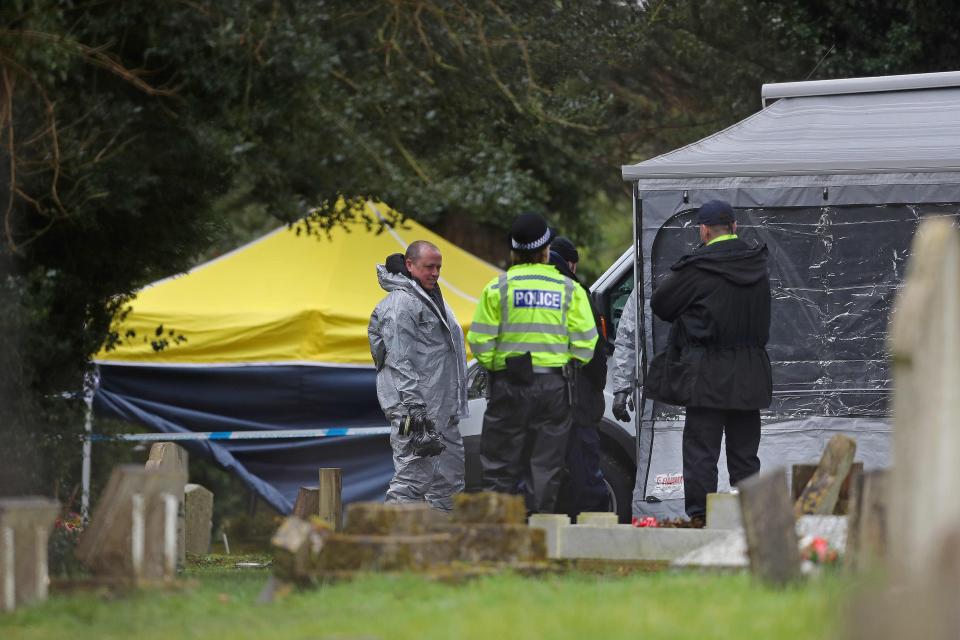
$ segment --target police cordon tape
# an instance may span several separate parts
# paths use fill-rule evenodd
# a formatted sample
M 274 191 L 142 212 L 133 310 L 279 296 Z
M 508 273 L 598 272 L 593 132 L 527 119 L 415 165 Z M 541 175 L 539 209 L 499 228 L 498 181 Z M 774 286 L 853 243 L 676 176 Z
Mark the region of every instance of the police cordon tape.
M 128 441 L 151 442 L 186 441 L 231 440 L 283 439 L 300 438 L 316 438 L 350 436 L 388 435 L 392 431 L 388 425 L 383 427 L 302 429 L 298 430 L 221 431 L 217 432 L 180 432 L 137 434 L 87 434 L 83 437 L 92 441 Z

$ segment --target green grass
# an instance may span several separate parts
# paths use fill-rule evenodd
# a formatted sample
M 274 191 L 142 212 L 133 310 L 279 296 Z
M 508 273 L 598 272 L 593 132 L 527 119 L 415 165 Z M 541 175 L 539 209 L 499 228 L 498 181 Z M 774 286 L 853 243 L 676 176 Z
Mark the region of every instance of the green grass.
M 828 638 L 834 636 L 846 585 L 838 578 L 829 578 L 781 591 L 756 586 L 746 575 L 709 575 L 693 573 L 636 574 L 626 577 L 603 577 L 580 574 L 534 578 L 504 575 L 451 585 L 429 582 L 416 576 L 370 576 L 350 582 L 294 593 L 270 605 L 254 603 L 268 576 L 267 570 L 240 570 L 213 565 L 191 569 L 188 574 L 197 584 L 182 591 L 135 592 L 116 599 L 94 593 L 52 596 L 46 604 L 0 616 L 0 637 L 5 640 L 122 638 L 126 640 L 201 638 L 232 640 L 251 638 L 314 639 L 329 638 L 475 638 L 484 640 L 590 638 L 671 639 Z

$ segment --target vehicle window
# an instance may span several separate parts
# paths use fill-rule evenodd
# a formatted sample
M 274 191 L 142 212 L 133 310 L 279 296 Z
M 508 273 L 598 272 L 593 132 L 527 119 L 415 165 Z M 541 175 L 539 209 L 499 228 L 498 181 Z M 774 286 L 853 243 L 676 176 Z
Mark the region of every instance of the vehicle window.
M 609 298 L 610 306 L 607 317 L 610 319 L 612 328 L 610 332 L 610 339 L 614 339 L 628 297 L 633 289 L 633 274 L 631 270 L 628 270 L 612 289 Z

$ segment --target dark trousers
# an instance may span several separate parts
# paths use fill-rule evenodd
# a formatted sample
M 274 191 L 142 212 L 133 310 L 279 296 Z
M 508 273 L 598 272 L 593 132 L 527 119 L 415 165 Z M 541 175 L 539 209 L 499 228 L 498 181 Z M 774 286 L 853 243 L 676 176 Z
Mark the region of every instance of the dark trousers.
M 567 509 L 569 515 L 574 516 L 581 512 L 589 512 L 606 511 L 608 506 L 608 495 L 600 465 L 600 437 L 596 424 L 584 425 L 574 424 L 569 435 L 566 460 L 569 476 L 567 485 L 569 494 Z
M 731 486 L 760 471 L 760 462 L 757 454 L 761 435 L 759 410 L 730 410 L 687 407 L 683 438 L 683 466 L 685 501 L 685 509 L 688 517 L 705 516 L 707 494 L 716 492 L 718 480 L 718 463 L 723 435 L 726 435 L 726 452 L 728 472 Z
M 564 463 L 571 423 L 571 415 L 565 379 L 561 375 L 536 373 L 530 385 L 517 385 L 500 372 L 493 376 L 481 437 L 482 488 L 487 491 L 516 493 L 521 486 L 521 481 L 528 483 L 532 494 L 532 502 L 528 506 L 532 512 L 549 513 L 553 511 L 564 473 Z

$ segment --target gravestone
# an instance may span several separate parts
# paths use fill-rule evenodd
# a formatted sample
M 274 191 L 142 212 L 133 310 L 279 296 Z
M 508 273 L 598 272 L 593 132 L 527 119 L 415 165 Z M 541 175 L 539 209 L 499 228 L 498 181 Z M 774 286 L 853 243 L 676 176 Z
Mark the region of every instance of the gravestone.
M 376 502 L 359 502 L 348 505 L 344 533 L 368 535 L 416 535 L 430 533 L 436 533 L 439 526 L 449 521 L 449 515 L 441 513 L 422 502 L 415 503 L 387 504 Z
M 491 492 L 462 493 L 455 496 L 452 523 L 441 529 L 452 535 L 455 559 L 463 562 L 504 563 L 533 563 L 545 560 L 547 553 L 546 538 L 544 530 L 529 527 L 526 523 L 526 507 L 523 496 Z
M 158 442 L 151 445 L 147 462 L 146 461 L 145 468 L 150 471 L 159 470 L 170 472 L 177 473 L 183 476 L 186 483 L 188 475 L 188 454 L 186 450 L 172 442 Z
M 209 553 L 211 538 L 214 494 L 201 485 L 193 484 L 186 484 L 184 498 L 184 546 L 185 552 L 194 555 L 204 555 Z
M 711 529 L 737 529 L 742 527 L 742 521 L 740 509 L 739 495 L 735 493 L 711 493 L 707 495 L 706 528 Z
M 90 522 L 81 537 L 76 550 L 76 557 L 97 576 L 123 581 L 146 582 L 172 578 L 176 570 L 177 560 L 177 530 L 178 506 L 184 490 L 184 477 L 180 473 L 161 470 L 147 471 L 143 466 L 123 465 L 115 468 L 97 503 Z
M 834 513 L 841 489 L 851 469 L 856 449 L 855 440 L 838 433 L 832 437 L 827 444 L 818 467 L 802 490 L 794 505 L 794 516 L 809 515 L 829 515 Z
M 893 365 L 894 401 L 893 465 L 889 485 L 889 512 L 896 520 L 896 526 L 889 527 L 889 557 L 894 581 L 903 583 L 925 581 L 927 574 L 938 570 L 938 553 L 946 537 L 960 520 L 960 466 L 955 459 L 960 447 L 960 275 L 960 237 L 951 220 L 934 218 L 922 221 L 914 239 L 906 280 L 892 315 L 889 342 Z
M 461 493 L 454 496 L 454 504 L 453 519 L 454 523 L 479 524 L 522 524 L 526 522 L 526 507 L 523 497 L 518 495 L 490 492 L 479 492 L 477 493 Z
M 452 538 L 454 559 L 470 563 L 528 563 L 546 560 L 547 554 L 546 534 L 542 529 L 529 527 L 525 524 L 485 524 L 472 523 L 468 524 L 452 524 L 445 528 Z
M 318 496 L 318 513 L 320 518 L 334 526 L 335 530 L 340 531 L 343 525 L 342 492 L 342 470 L 338 468 L 320 468 L 319 473 Z
M 529 518 L 528 525 L 532 528 L 540 529 L 544 531 L 547 554 L 548 558 L 558 558 L 560 537 L 563 527 L 570 525 L 570 517 L 563 514 L 532 514 Z
M 302 519 L 307 519 L 311 516 L 319 516 L 319 487 L 300 487 L 293 509 L 292 515 Z
M 317 572 L 316 559 L 323 549 L 324 541 L 333 531 L 294 516 L 285 519 L 271 539 L 274 575 L 279 579 L 288 582 L 303 583 L 311 581 Z
M 956 605 L 957 595 L 960 591 L 960 528 L 955 528 L 945 534 L 941 545 L 930 554 L 936 565 L 925 573 L 923 580 L 906 583 L 882 584 L 872 583 L 870 590 L 855 595 L 847 617 L 846 640 L 902 640 L 906 638 L 919 638 L 925 640 L 955 640 L 960 637 L 960 612 Z
M 577 515 L 576 522 L 579 525 L 597 525 L 614 526 L 619 524 L 617 513 L 607 512 L 582 512 Z
M 188 481 L 189 469 L 189 459 L 187 450 L 172 442 L 157 442 L 151 446 L 145 468 L 149 471 L 162 471 L 166 473 L 174 473 L 183 477 L 184 484 Z M 184 495 L 179 496 L 177 523 L 177 557 L 178 565 L 182 567 L 185 563 L 186 545 L 186 530 L 184 506 Z
M 846 515 L 850 513 L 850 503 L 854 484 L 858 481 L 858 477 L 863 473 L 863 462 L 854 462 L 841 486 L 839 495 L 833 515 Z M 818 464 L 805 464 L 792 464 L 791 483 L 792 500 L 796 501 L 818 467 Z
M 863 473 L 853 484 L 851 500 L 851 510 L 845 557 L 845 563 L 848 568 L 855 571 L 867 570 L 881 566 L 886 554 L 888 531 L 888 472 L 884 470 L 877 470 Z
M 0 610 L 11 611 L 20 606 L 43 601 L 47 598 L 49 580 L 48 569 L 48 537 L 59 510 L 59 503 L 45 497 L 28 497 L 0 498 Z
M 362 570 L 367 571 L 421 571 L 437 565 L 448 563 L 452 559 L 454 551 L 450 534 L 438 533 L 437 534 L 399 535 L 332 534 L 325 541 L 323 551 L 318 558 L 320 570 L 329 572 Z
M 798 580 L 801 574 L 801 564 L 795 520 L 784 469 L 779 469 L 756 475 L 738 484 L 741 509 L 751 571 L 757 578 L 768 584 L 779 586 Z

